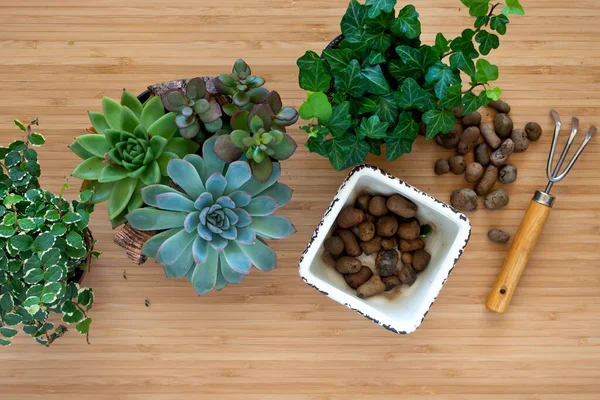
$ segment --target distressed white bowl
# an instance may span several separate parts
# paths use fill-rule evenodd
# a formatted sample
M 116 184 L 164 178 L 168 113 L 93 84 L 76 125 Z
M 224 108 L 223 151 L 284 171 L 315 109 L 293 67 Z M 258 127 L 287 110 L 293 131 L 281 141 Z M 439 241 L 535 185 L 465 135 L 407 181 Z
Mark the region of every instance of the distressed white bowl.
M 300 259 L 299 266 L 299 274 L 306 283 L 322 293 L 387 329 L 398 334 L 407 334 L 416 330 L 423 321 L 467 244 L 470 236 L 471 226 L 467 217 L 452 207 L 376 167 L 368 165 L 361 165 L 354 168 L 342 184 L 310 240 Z M 421 223 L 431 224 L 433 232 L 425 239 L 426 249 L 432 256 L 427 268 L 420 274 L 412 287 L 403 286 L 400 295 L 392 299 L 382 295 L 360 300 L 344 280 L 342 275 L 322 261 L 321 256 L 324 250 L 323 243 L 334 227 L 336 218 L 343 207 L 354 204 L 357 197 L 364 193 L 384 195 L 400 194 L 418 205 L 417 217 Z

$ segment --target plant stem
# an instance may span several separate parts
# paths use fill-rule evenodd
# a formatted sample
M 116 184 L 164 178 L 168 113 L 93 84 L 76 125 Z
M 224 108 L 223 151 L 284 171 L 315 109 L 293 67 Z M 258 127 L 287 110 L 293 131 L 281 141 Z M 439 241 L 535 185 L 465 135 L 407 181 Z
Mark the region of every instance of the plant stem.
M 476 83 L 478 84 L 474 85 L 469 89 L 465 92 L 462 94 L 470 93 L 468 92 L 473 92 L 474 89 L 479 86 L 485 87 L 485 85 L 481 83 Z
M 489 12 L 487 16 L 488 18 L 492 18 L 493 14 L 495 10 L 500 4 L 501 3 L 495 3 L 497 4 L 493 5 Z M 476 34 L 480 31 L 481 31 L 484 26 L 487 26 L 487 22 L 485 25 L 480 27 L 475 30 L 475 34 Z
M 444 54 L 439 58 L 442 59 L 446 57 L 456 53 L 456 51 L 452 51 L 454 50 L 450 51 Z

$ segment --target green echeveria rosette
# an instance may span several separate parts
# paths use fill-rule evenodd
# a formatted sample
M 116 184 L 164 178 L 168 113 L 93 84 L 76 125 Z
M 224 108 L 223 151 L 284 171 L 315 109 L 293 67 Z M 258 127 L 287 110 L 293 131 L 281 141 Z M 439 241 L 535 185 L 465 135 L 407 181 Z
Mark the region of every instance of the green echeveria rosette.
M 231 74 L 222 74 L 214 79 L 215 88 L 221 93 L 230 96 L 234 102 L 223 106 L 223 110 L 230 116 L 239 110 L 246 109 L 248 112 L 254 104 L 258 104 L 265 101 L 269 93 L 268 89 L 261 87 L 266 83 L 263 77 L 252 75 L 250 66 L 240 59 L 235 62 Z
M 155 259 L 164 266 L 167 277 L 187 277 L 198 294 L 205 294 L 214 288 L 220 290 L 230 283 L 239 283 L 254 264 L 260 270 L 273 270 L 276 266 L 276 253 L 265 244 L 264 239 L 283 239 L 296 232 L 293 226 L 286 218 L 271 215 L 290 200 L 293 191 L 287 186 L 276 182 L 280 175 L 279 166 L 275 164 L 273 173 L 268 181 L 260 182 L 252 177 L 249 164 L 243 160 L 228 164 L 221 160 L 214 151 L 216 136 L 204 142 L 203 157 L 193 154 L 169 161 L 168 174 L 177 188 L 160 184 L 148 186 L 142 190 L 143 201 L 150 207 L 137 209 L 128 214 L 127 218 L 132 227 L 139 230 L 162 230 L 143 245 L 142 253 Z
M 120 103 L 105 96 L 102 101 L 104 114 L 89 112 L 90 119 L 95 132 L 77 137 L 70 146 L 71 150 L 84 159 L 71 175 L 85 180 L 83 187 L 94 190 L 94 204 L 108 200 L 109 217 L 115 226 L 124 222 L 126 213 L 143 205 L 141 187 L 158 183 L 167 176 L 167 164 L 171 158 L 180 157 L 198 151 L 199 145 L 180 136 L 175 121 L 175 113 L 166 113 L 160 98 L 154 96 L 143 105 L 131 92 L 124 91 Z

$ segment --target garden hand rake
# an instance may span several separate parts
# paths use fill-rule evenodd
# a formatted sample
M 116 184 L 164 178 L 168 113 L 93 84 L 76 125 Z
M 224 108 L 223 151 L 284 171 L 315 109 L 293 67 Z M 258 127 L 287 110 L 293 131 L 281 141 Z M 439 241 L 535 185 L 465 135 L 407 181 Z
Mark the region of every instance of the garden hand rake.
M 547 220 L 555 199 L 550 193 L 552 186 L 566 177 L 585 148 L 597 131 L 596 127 L 592 126 L 583 141 L 562 173 L 560 170 L 568 154 L 570 148 L 578 132 L 579 122 L 577 118 L 572 118 L 572 128 L 571 133 L 554 169 L 552 167 L 558 139 L 562 124 L 558 113 L 552 109 L 551 114 L 556 123 L 547 165 L 547 175 L 549 181 L 544 191 L 537 190 L 526 212 L 506 258 L 501 271 L 487 300 L 486 307 L 493 312 L 502 313 L 506 311 L 526 265 Z

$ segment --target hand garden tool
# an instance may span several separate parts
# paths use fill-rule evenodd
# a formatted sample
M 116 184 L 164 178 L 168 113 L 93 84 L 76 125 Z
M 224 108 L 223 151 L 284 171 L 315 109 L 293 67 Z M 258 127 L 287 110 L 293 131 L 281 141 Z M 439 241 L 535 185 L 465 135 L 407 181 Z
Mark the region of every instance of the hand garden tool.
M 597 130 L 593 125 L 581 144 L 564 170 L 560 171 L 577 134 L 579 127 L 579 121 L 576 117 L 572 119 L 572 131 L 554 169 L 553 162 L 562 123 L 557 112 L 552 109 L 551 114 L 555 122 L 555 128 L 547 164 L 547 176 L 549 181 L 544 191 L 536 191 L 523 219 L 511 246 L 500 273 L 488 297 L 486 305 L 489 310 L 498 313 L 504 313 L 507 309 L 521 276 L 545 224 L 553 205 L 555 197 L 550 194 L 553 185 L 566 177 L 585 148 L 595 134 Z

